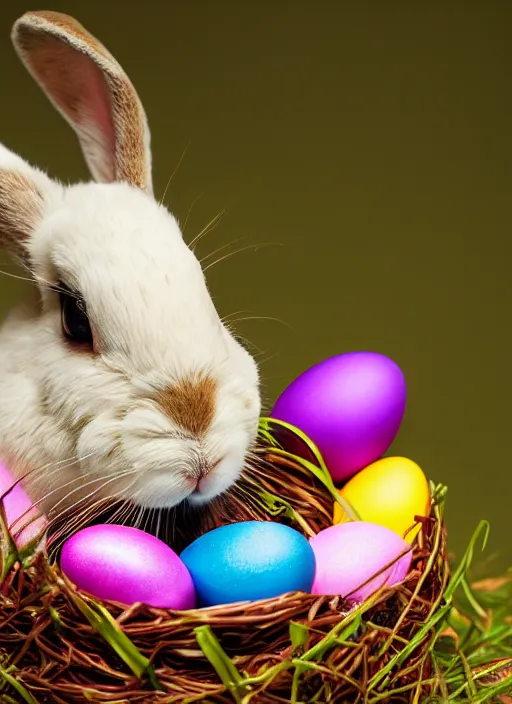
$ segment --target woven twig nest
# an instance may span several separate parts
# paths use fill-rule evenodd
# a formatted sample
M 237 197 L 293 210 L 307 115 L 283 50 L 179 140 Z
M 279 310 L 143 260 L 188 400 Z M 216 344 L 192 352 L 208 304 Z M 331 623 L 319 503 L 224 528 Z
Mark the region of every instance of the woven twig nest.
M 367 602 L 351 607 L 338 595 L 327 597 L 296 593 L 252 603 L 235 604 L 184 612 L 160 610 L 138 605 L 128 609 L 114 603 L 99 603 L 68 584 L 56 565 L 41 553 L 24 568 L 18 562 L 10 568 L 1 598 L 0 639 L 0 670 L 7 688 L 0 701 L 69 703 L 80 702 L 150 703 L 193 702 L 260 704 L 299 702 L 421 702 L 440 690 L 432 647 L 447 612 L 455 585 L 450 581 L 442 516 L 444 490 L 435 488 L 431 516 L 424 521 L 414 548 L 411 570 L 402 584 L 376 592 Z M 191 514 L 177 508 L 170 524 L 174 526 L 168 541 L 177 551 L 208 529 L 231 522 L 255 519 L 284 522 L 309 536 L 332 524 L 333 488 L 309 445 L 279 424 L 262 432 L 257 455 L 260 459 L 245 471 L 239 485 L 205 512 Z M 499 677 L 507 663 L 501 661 L 483 675 Z

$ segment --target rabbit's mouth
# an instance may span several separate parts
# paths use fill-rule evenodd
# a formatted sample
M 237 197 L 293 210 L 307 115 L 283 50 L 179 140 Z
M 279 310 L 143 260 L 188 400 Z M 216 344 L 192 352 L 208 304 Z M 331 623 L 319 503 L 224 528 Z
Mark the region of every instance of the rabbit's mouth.
M 202 462 L 200 469 L 196 463 L 192 463 L 188 466 L 179 470 L 168 466 L 141 473 L 135 482 L 127 482 L 126 487 L 119 487 L 120 498 L 131 502 L 143 508 L 152 509 L 169 509 L 185 501 L 196 506 L 204 505 L 229 489 L 237 480 L 244 466 L 245 452 L 232 452 L 209 462 Z

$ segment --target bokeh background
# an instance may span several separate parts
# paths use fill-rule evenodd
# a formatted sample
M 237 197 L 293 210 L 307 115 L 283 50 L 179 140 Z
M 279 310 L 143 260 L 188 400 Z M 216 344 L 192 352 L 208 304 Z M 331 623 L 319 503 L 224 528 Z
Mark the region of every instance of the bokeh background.
M 512 401 L 511 304 L 512 4 L 506 1 L 394 2 L 273 1 L 53 0 L 39 6 L 8 0 L 0 8 L 0 57 L 2 88 L 0 140 L 58 178 L 72 181 L 88 177 L 75 137 L 20 65 L 8 40 L 12 22 L 26 9 L 53 9 L 73 14 L 106 44 L 128 72 L 144 101 L 152 131 L 156 193 L 162 196 L 172 175 L 164 200 L 183 225 L 189 241 L 222 212 L 219 222 L 204 238 L 197 252 L 205 258 L 205 266 L 241 247 L 252 247 L 213 264 L 206 274 L 220 314 L 241 318 L 236 328 L 259 348 L 266 407 L 297 374 L 322 358 L 349 350 L 371 349 L 392 356 L 406 374 L 409 392 L 407 418 L 391 451 L 415 459 L 431 477 L 449 485 L 448 522 L 451 549 L 460 554 L 480 517 L 489 519 L 492 528 L 489 555 L 497 551 L 498 569 L 512 564 L 510 517 L 512 501 Z M 4 275 L 0 278 L 1 314 L 22 294 L 25 283 Z M 2 269 L 16 273 L 4 255 Z

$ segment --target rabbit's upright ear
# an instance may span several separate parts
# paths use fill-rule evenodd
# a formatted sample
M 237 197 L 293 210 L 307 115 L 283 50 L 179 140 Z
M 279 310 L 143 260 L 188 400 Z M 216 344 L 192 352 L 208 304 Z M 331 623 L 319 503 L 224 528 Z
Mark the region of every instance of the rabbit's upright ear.
M 26 261 L 29 252 L 32 235 L 40 224 L 47 210 L 58 198 L 61 191 L 60 187 L 54 183 L 42 172 L 31 166 L 20 157 L 0 144 L 0 247 L 4 247 Z
M 103 45 L 70 16 L 56 12 L 39 11 L 26 13 L 15 22 L 12 32 L 12 41 L 20 59 L 56 108 L 73 128 L 78 136 L 85 159 L 95 180 L 101 182 L 123 181 L 139 187 L 151 195 L 153 191 L 151 169 L 150 134 L 145 113 L 136 91 L 123 69 Z

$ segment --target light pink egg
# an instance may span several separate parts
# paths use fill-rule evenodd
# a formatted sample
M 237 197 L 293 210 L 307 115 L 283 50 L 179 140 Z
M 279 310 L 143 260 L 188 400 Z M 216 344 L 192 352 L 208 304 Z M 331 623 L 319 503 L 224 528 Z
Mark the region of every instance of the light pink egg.
M 361 521 L 355 521 L 332 526 L 321 531 L 309 541 L 316 557 L 316 574 L 312 589 L 312 594 L 331 595 L 341 595 L 352 603 L 359 603 L 363 601 L 385 584 L 391 586 L 404 580 L 409 571 L 412 558 L 411 546 L 393 531 L 380 525 Z M 390 565 L 382 572 L 378 574 L 386 565 Z
M 48 522 L 23 489 L 19 482 L 18 484 L 5 465 L 0 464 L 0 498 L 4 497 L 2 501 L 7 519 L 8 526 L 15 540 L 17 547 L 21 549 L 42 534 Z

